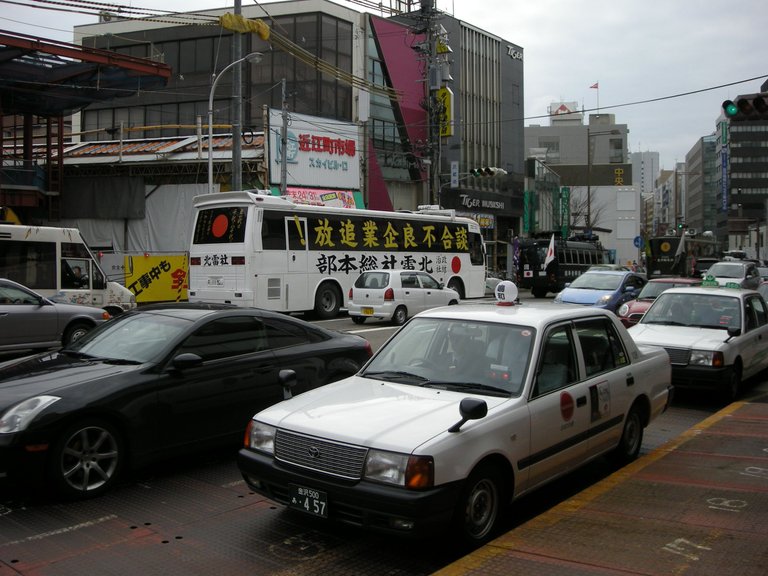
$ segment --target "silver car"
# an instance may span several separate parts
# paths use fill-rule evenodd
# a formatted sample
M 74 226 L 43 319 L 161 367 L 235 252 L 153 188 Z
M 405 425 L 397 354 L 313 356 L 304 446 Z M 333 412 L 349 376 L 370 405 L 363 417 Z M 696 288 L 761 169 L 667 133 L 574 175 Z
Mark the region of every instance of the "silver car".
M 353 321 L 358 324 L 364 323 L 367 318 L 374 318 L 388 320 L 397 325 L 401 325 L 410 317 L 424 310 L 440 306 L 459 304 L 460 296 L 455 290 L 446 287 L 426 272 L 411 270 L 380 270 L 364 271 L 356 280 L 348 295 L 348 312 Z
M 0 351 L 61 347 L 75 341 L 97 325 L 110 318 L 109 313 L 102 309 L 89 306 L 59 303 L 54 302 L 16 282 L 0 278 Z
M 760 283 L 761 278 L 756 264 L 752 262 L 736 261 L 721 261 L 711 265 L 707 271 L 702 276 L 706 278 L 711 276 L 721 286 L 726 286 L 734 284 L 741 288 L 752 289 L 757 289 Z

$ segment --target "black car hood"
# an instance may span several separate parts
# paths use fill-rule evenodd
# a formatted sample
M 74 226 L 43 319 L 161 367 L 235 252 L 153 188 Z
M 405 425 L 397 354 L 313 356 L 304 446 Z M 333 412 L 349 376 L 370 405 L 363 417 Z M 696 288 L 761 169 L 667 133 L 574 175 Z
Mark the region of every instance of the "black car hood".
M 0 412 L 22 400 L 42 394 L 61 395 L 73 387 L 85 387 L 97 380 L 106 379 L 145 368 L 147 365 L 130 365 L 114 364 L 95 359 L 79 358 L 56 352 L 48 352 L 0 364 Z

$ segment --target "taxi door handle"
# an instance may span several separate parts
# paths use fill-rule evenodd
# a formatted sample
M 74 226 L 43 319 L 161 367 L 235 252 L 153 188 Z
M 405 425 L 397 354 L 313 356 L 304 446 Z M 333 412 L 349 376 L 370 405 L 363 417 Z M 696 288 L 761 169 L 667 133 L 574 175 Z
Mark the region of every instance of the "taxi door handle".
M 632 375 L 628 375 L 626 379 L 626 382 L 627 386 L 633 386 L 635 382 L 634 378 Z
M 577 407 L 580 407 L 586 405 L 587 401 L 587 400 L 586 396 L 579 396 L 581 397 L 577 397 L 576 402 Z

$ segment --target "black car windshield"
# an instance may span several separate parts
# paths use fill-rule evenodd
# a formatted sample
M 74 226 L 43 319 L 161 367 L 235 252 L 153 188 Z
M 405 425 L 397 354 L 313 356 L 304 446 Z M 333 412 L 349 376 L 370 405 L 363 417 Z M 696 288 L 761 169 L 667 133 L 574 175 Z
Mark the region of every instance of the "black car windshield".
M 412 320 L 389 341 L 370 362 L 361 375 L 365 377 L 408 385 L 459 390 L 478 394 L 516 396 L 521 395 L 536 331 L 528 326 L 477 322 L 467 320 L 424 318 L 417 318 Z
M 675 325 L 711 329 L 720 329 L 739 328 L 741 324 L 741 308 L 739 298 L 719 295 L 697 294 L 685 294 L 665 292 L 656 298 L 653 304 L 641 319 L 640 324 Z
M 127 314 L 108 321 L 69 346 L 68 349 L 89 357 L 142 363 L 159 359 L 168 352 L 169 348 L 190 325 L 190 321 L 166 315 L 142 314 Z
M 624 276 L 619 274 L 608 274 L 592 273 L 586 272 L 577 277 L 570 285 L 569 288 L 604 290 L 615 290 L 620 286 Z

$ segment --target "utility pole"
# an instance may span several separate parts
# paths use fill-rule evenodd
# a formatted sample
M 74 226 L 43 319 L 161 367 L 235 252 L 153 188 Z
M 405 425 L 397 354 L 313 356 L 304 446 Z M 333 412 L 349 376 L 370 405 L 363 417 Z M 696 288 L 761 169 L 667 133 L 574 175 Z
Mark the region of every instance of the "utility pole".
M 232 132 L 232 170 L 231 185 L 233 190 L 238 191 L 242 189 L 242 142 L 241 138 L 242 130 L 242 61 L 234 67 L 233 74 L 233 93 Z M 236 62 L 242 59 L 242 34 L 233 34 L 232 47 L 232 61 Z M 242 12 L 241 5 L 241 0 L 234 0 L 234 14 L 239 16 Z
M 287 100 L 287 94 L 286 79 L 282 78 L 282 119 L 280 155 L 281 163 L 281 171 L 280 186 L 281 196 L 286 196 L 287 188 L 287 138 L 288 123 Z

